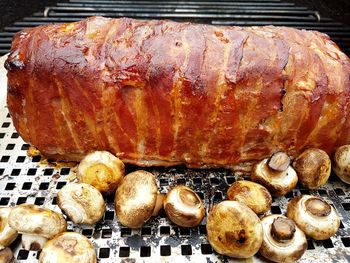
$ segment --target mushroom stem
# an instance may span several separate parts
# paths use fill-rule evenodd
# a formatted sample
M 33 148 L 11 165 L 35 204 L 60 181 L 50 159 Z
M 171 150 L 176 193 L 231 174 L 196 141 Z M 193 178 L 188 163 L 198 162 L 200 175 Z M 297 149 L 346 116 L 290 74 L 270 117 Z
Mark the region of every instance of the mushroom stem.
M 305 206 L 308 212 L 309 212 L 314 215 L 319 217 L 323 217 L 328 216 L 331 212 L 331 206 L 327 203 L 324 201 L 317 198 L 310 198 L 305 202 Z
M 271 226 L 271 235 L 275 240 L 280 242 L 287 241 L 292 239 L 296 230 L 295 225 L 293 221 L 287 218 L 282 217 L 278 217 L 276 218 L 275 218 Z
M 163 208 L 163 204 L 166 196 L 167 195 L 163 194 L 158 193 L 157 197 L 156 204 L 153 211 L 152 216 L 156 216 L 158 215 L 160 210 Z
M 282 172 L 286 170 L 290 164 L 290 159 L 288 155 L 286 153 L 282 152 L 275 152 L 271 157 L 268 162 L 268 167 L 274 171 Z
M 47 238 L 41 236 L 28 234 L 22 234 L 22 245 L 25 250 L 31 250 L 38 251 L 42 249 L 45 244 L 48 240 Z

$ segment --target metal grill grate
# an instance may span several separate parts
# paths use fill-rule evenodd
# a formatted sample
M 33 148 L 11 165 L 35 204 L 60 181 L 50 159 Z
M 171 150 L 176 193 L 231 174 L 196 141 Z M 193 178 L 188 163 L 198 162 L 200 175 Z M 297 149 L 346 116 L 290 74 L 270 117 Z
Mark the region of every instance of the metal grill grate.
M 266 0 L 260 1 L 256 0 L 216 1 L 205 0 L 193 1 L 166 1 L 158 0 L 154 1 L 108 0 L 71 0 L 66 3 L 57 3 L 56 6 L 52 6 L 45 8 L 44 12 L 34 13 L 31 17 L 26 17 L 10 26 L 4 28 L 4 32 L 0 32 L 0 55 L 8 53 L 11 45 L 11 40 L 14 33 L 25 28 L 50 23 L 59 23 L 77 21 L 88 16 L 99 15 L 113 17 L 120 17 L 124 16 L 136 18 L 149 19 L 170 19 L 178 21 L 188 21 L 218 25 L 263 25 L 290 26 L 294 27 L 320 31 L 330 35 L 333 40 L 341 47 L 344 52 L 350 55 L 350 28 L 343 25 L 328 18 L 321 17 L 317 11 L 308 10 L 307 8 L 296 6 L 292 3 L 281 2 L 280 0 Z
M 350 55 L 350 28 L 322 17 L 316 12 L 310 11 L 303 7 L 297 7 L 291 3 L 283 3 L 278 0 L 225 1 L 216 2 L 212 1 L 116 1 L 72 0 L 68 3 L 59 3 L 55 6 L 46 8 L 45 12 L 37 13 L 5 28 L 5 32 L 0 33 L 0 53 L 4 54 L 8 52 L 13 34 L 23 28 L 47 23 L 76 21 L 90 15 L 105 15 L 113 17 L 123 16 L 143 18 L 167 18 L 182 21 L 189 21 L 222 25 L 260 25 L 271 24 L 318 30 L 328 34 Z M 208 243 L 206 236 L 205 219 L 199 227 L 188 229 L 177 227 L 168 220 L 163 213 L 146 224 L 143 228 L 134 230 L 121 226 L 115 218 L 112 198 L 107 200 L 107 210 L 102 221 L 95 226 L 74 226 L 70 221 L 68 229 L 81 233 L 91 239 L 94 244 L 99 262 L 183 262 L 187 261 L 202 262 L 232 261 L 227 258 L 217 255 Z M 0 206 L 12 206 L 26 202 L 33 203 L 59 211 L 55 195 L 66 184 L 67 180 L 74 172 L 74 167 L 66 166 L 56 166 L 43 162 L 40 157 L 27 157 L 26 152 L 28 147 L 16 133 L 7 110 L 3 95 L 6 91 L 5 72 L 2 67 L 3 61 L 0 60 L 0 97 Z M 297 188 L 285 197 L 274 199 L 271 213 L 285 213 L 287 202 L 295 195 L 311 193 L 323 197 L 336 208 L 342 219 L 341 227 L 336 236 L 324 241 L 308 240 L 308 249 L 301 262 L 321 261 L 326 262 L 350 262 L 350 188 L 345 185 L 333 177 L 327 185 L 316 191 Z M 173 168 L 148 168 L 156 175 L 160 191 L 165 194 L 171 186 L 177 184 L 185 184 L 195 189 L 199 195 L 205 202 L 207 210 L 214 204 L 224 199 L 228 187 L 240 176 L 226 170 L 193 170 L 182 167 Z M 18 240 L 12 247 L 17 262 L 35 262 L 38 256 L 37 252 L 22 250 Z M 263 259 L 258 256 L 253 259 L 261 262 Z M 129 166 L 128 172 L 137 168 Z

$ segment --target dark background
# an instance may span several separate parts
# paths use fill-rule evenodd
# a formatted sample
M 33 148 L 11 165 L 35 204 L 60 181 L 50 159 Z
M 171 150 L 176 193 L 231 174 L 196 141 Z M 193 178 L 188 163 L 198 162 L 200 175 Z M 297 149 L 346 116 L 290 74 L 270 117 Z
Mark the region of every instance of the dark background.
M 25 16 L 27 16 L 37 11 L 43 11 L 44 7 L 54 4 L 59 1 L 55 0 L 0 0 L 0 29 Z M 326 17 L 330 17 L 337 21 L 350 25 L 350 0 L 285 0 L 285 2 L 293 2 L 300 6 L 306 6 L 311 9 L 319 11 L 320 15 Z M 66 2 L 69 0 L 58 0 L 61 2 Z

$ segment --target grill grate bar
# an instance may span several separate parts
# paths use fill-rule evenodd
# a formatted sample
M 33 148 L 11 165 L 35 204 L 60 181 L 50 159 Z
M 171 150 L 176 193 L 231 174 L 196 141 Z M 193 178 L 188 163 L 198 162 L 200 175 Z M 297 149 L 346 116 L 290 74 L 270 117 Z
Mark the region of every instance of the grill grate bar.
M 200 14 L 196 13 L 186 14 L 176 13 L 178 14 L 170 13 L 165 14 L 157 13 L 121 13 L 117 12 L 113 13 L 109 12 L 88 12 L 66 13 L 62 13 L 50 12 L 50 16 L 55 17 L 76 17 L 82 19 L 91 16 L 97 16 L 120 17 L 126 16 L 136 18 L 161 19 L 176 19 L 181 20 L 186 19 L 189 21 L 197 19 L 209 19 L 205 21 L 197 21 L 200 22 L 209 22 L 213 19 L 217 18 L 222 19 L 243 19 L 252 20 L 256 19 L 269 21 L 276 20 L 308 21 L 317 21 L 317 18 L 311 15 L 303 17 L 301 16 L 277 15 L 247 15 L 215 14 Z M 269 24 L 266 21 L 265 24 Z
M 90 12 L 121 12 L 128 14 L 129 13 L 140 13 L 141 15 L 147 12 L 152 13 L 160 14 L 165 13 L 176 13 L 173 15 L 177 15 L 177 13 L 187 13 L 194 14 L 199 11 L 198 9 L 172 8 L 164 8 L 160 9 L 150 8 L 137 8 L 139 7 L 131 8 L 116 8 L 94 7 L 47 7 L 44 12 L 49 15 L 51 11 L 57 12 L 70 12 L 74 13 L 85 12 L 89 13 Z M 277 15 L 297 15 L 304 16 L 311 15 L 316 17 L 317 15 L 316 11 L 292 10 L 272 10 L 270 9 L 264 10 L 253 8 L 246 9 L 244 8 L 238 8 L 236 9 L 223 10 L 219 9 L 206 9 L 200 10 L 201 14 L 217 15 L 224 14 L 248 14 Z

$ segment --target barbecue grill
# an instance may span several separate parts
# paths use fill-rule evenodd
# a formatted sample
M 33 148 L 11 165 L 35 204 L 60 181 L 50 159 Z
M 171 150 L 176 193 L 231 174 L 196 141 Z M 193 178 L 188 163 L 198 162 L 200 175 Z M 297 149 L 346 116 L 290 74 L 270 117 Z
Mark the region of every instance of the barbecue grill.
M 83 18 L 96 15 L 115 17 L 124 16 L 143 19 L 168 19 L 220 25 L 228 25 L 251 26 L 268 24 L 316 30 L 329 34 L 348 56 L 350 53 L 350 28 L 321 15 L 316 11 L 277 0 L 221 1 L 158 1 L 71 0 L 46 7 L 44 10 L 4 28 L 4 32 L 0 32 L 0 54 L 3 55 L 9 52 L 12 37 L 16 32 L 25 28 L 50 23 L 59 23 L 77 21 Z M 233 260 L 215 253 L 209 244 L 206 235 L 205 218 L 200 226 L 188 229 L 179 227 L 171 223 L 162 212 L 140 229 L 132 229 L 121 226 L 115 219 L 113 198 L 107 198 L 107 209 L 101 222 L 94 226 L 77 226 L 68 220 L 68 230 L 81 233 L 93 241 L 99 262 L 212 262 L 229 262 Z M 0 67 L 0 206 L 12 206 L 27 202 L 35 204 L 59 211 L 56 198 L 57 192 L 70 180 L 74 177 L 75 171 L 74 165 L 66 163 L 59 164 L 44 160 L 39 156 L 27 157 L 28 145 L 19 137 L 14 128 L 6 106 L 6 72 L 2 67 L 5 58 L 1 58 Z M 298 187 L 285 197 L 274 198 L 271 213 L 285 213 L 288 200 L 300 194 L 310 194 L 322 197 L 335 207 L 341 218 L 340 229 L 336 235 L 327 240 L 321 241 L 308 240 L 308 248 L 300 262 L 320 261 L 325 262 L 350 262 L 350 187 L 341 182 L 335 175 L 331 175 L 329 182 L 320 189 L 312 191 Z M 160 193 L 166 193 L 171 185 L 184 184 L 193 188 L 204 201 L 208 212 L 212 205 L 225 199 L 228 186 L 244 175 L 223 169 L 196 170 L 179 166 L 170 168 L 158 167 L 145 168 L 156 175 Z M 39 253 L 21 249 L 20 242 L 16 241 L 11 247 L 18 262 L 36 262 Z M 127 173 L 139 168 L 133 166 L 127 166 Z M 264 259 L 258 255 L 252 260 L 264 262 Z

